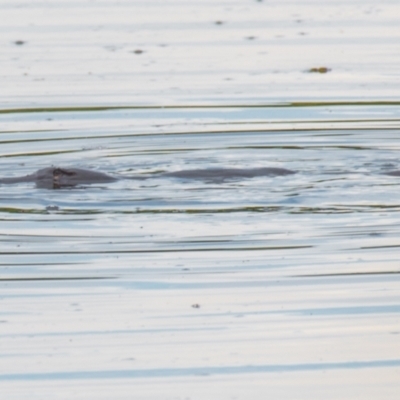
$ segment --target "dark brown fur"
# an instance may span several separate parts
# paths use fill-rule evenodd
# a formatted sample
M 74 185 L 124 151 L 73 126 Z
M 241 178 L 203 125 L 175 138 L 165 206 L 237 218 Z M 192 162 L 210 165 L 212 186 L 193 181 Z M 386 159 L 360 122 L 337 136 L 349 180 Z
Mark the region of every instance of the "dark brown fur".
M 57 189 L 82 185 L 113 182 L 119 179 L 101 172 L 77 168 L 61 168 L 49 167 L 39 170 L 32 174 L 21 177 L 9 178 L 4 178 L 0 179 L 0 184 L 14 184 L 24 182 L 34 182 L 38 188 Z M 202 180 L 216 183 L 231 180 L 264 176 L 282 176 L 296 173 L 296 172 L 281 168 L 252 168 L 248 169 L 230 168 L 210 168 L 208 169 L 202 169 L 182 170 L 173 172 L 161 173 L 157 175 L 145 176 L 146 175 L 127 177 L 123 177 L 123 179 L 146 179 L 160 177 L 194 180 Z

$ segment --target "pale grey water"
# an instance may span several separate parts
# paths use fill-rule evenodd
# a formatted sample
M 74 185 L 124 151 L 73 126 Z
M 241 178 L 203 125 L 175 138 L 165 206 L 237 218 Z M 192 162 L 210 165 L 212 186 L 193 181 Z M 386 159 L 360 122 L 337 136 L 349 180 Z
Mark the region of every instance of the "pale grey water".
M 383 173 L 399 168 L 399 106 L 395 103 L 368 105 L 292 105 L 248 107 L 82 110 L 10 110 L 1 115 L 4 123 L 20 127 L 15 131 L 5 128 L 1 134 L 1 169 L 6 176 L 24 175 L 49 165 L 90 168 L 118 176 L 211 167 L 283 167 L 298 171 L 295 175 L 213 182 L 155 177 L 144 181 L 127 180 L 58 190 L 38 189 L 32 182 L 1 186 L 0 210 L 1 228 L 0 250 L 2 343 L 8 343 L 1 353 L 4 360 L 23 359 L 28 367 L 21 370 L 16 364 L 7 364 L 0 375 L 0 382 L 42 382 L 46 389 L 48 381 L 85 382 L 142 379 L 181 379 L 192 376 L 240 376 L 245 384 L 248 375 L 325 371 L 354 371 L 365 380 L 363 371 L 399 370 L 400 358 L 394 356 L 398 340 L 399 228 L 400 224 L 399 179 Z M 346 357 L 338 359 L 335 350 L 317 363 L 319 335 L 308 345 L 306 332 L 317 324 L 329 338 L 333 349 L 345 349 L 354 339 L 357 343 L 371 329 L 378 330 L 392 345 L 385 351 L 369 342 L 369 350 L 348 350 Z M 270 355 L 269 340 L 275 349 L 283 341 L 308 350 L 308 355 L 293 358 L 292 352 Z M 64 340 L 78 341 L 80 363 L 68 368 L 60 368 L 70 357 Z M 236 359 L 227 355 L 238 346 L 248 347 L 256 339 L 262 346 L 255 354 L 248 348 Z M 183 351 L 183 361 L 163 363 L 169 356 L 165 346 L 175 348 L 174 353 Z M 43 369 L 35 365 L 41 354 L 52 359 Z M 159 361 L 146 362 L 152 347 L 157 348 Z M 215 346 L 229 352 L 215 359 Z M 263 332 L 266 327 L 281 331 L 278 336 Z M 109 339 L 120 344 L 113 350 L 107 350 Z M 203 349 L 205 358 L 193 348 L 184 350 L 188 345 Z M 333 333 L 341 326 L 343 331 L 337 338 Z M 350 332 L 363 327 L 357 336 Z M 93 369 L 93 358 L 100 368 Z M 99 349 L 90 356 L 92 346 Z M 142 360 L 138 367 L 133 360 Z
M 400 167 L 399 38 L 397 1 L 367 2 L 225 1 L 112 2 L 72 1 L 13 3 L 0 0 L 1 61 L 0 86 L 0 177 L 22 176 L 51 165 L 87 168 L 122 177 L 140 174 L 155 177 L 144 181 L 126 180 L 59 190 L 37 189 L 34 184 L 0 185 L 0 393 L 10 399 L 245 399 L 395 399 L 399 393 L 400 350 L 399 277 L 400 178 L 384 174 Z M 281 167 L 299 171 L 294 175 L 217 182 L 160 178 L 157 173 L 210 167 L 223 168 Z M 309 68 L 329 67 L 328 74 L 308 73 Z

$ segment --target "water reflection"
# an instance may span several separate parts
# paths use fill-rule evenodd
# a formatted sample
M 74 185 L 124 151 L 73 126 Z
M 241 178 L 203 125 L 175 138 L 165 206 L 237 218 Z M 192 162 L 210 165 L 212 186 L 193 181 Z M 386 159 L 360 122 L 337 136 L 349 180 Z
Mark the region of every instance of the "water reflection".
M 375 332 L 379 331 L 390 349 L 395 349 L 394 317 L 399 314 L 398 300 L 400 228 L 399 178 L 389 173 L 400 168 L 398 159 L 400 106 L 397 102 L 366 103 L 286 104 L 255 107 L 114 107 L 1 110 L 0 157 L 1 177 L 25 176 L 45 167 L 85 168 L 123 179 L 100 182 L 84 182 L 58 190 L 38 189 L 30 180 L 0 187 L 0 280 L 2 304 L 11 304 L 10 312 L 3 308 L 0 337 L 21 349 L 25 340 L 47 347 L 49 342 L 56 349 L 74 348 L 67 340 L 79 342 L 79 351 L 90 351 L 95 339 L 103 351 L 112 343 L 118 343 L 125 357 L 108 368 L 110 359 L 101 360 L 98 372 L 89 369 L 52 370 L 0 373 L 0 381 L 122 379 L 204 375 L 235 375 L 284 372 L 385 368 L 385 372 L 398 367 L 398 361 L 384 356 L 386 350 L 374 351 Z M 242 349 L 243 355 L 223 356 L 223 367 L 215 360 L 203 369 L 190 363 L 181 368 L 122 368 L 130 348 L 140 354 L 142 348 L 164 354 L 166 343 L 186 355 L 206 343 L 217 352 Z M 297 171 L 293 174 L 256 174 L 228 179 L 181 177 L 179 171 L 259 171 L 266 169 Z M 343 346 L 346 357 L 337 362 L 314 362 L 310 354 L 340 333 L 335 343 Z M 304 345 L 307 351 L 294 362 L 267 363 L 259 358 L 259 341 L 281 354 L 296 354 Z M 336 346 L 329 346 L 327 359 L 336 361 Z M 362 360 L 366 353 L 354 351 L 361 342 L 371 361 Z

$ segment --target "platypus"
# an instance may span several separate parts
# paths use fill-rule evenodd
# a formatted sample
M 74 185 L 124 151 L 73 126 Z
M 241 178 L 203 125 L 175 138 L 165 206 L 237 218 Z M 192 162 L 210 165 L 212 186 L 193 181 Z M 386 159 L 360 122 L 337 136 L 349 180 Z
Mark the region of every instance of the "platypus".
M 392 176 L 396 176 L 400 177 L 400 170 L 396 170 L 387 172 L 383 173 L 386 175 Z
M 47 167 L 39 170 L 35 173 L 20 177 L 8 178 L 0 178 L 0 184 L 14 184 L 24 182 L 34 182 L 38 188 L 57 189 L 77 186 L 82 185 L 104 183 L 114 182 L 120 179 L 130 179 L 141 180 L 160 177 L 184 179 L 194 179 L 217 183 L 230 180 L 245 178 L 251 178 L 263 176 L 282 176 L 296 173 L 293 171 L 282 168 L 251 168 L 247 169 L 231 168 L 218 168 L 200 169 L 184 170 L 148 175 L 142 175 L 118 177 L 114 177 L 104 173 L 80 168 L 69 168 Z
M 35 173 L 20 177 L 10 178 L 0 178 L 0 184 L 14 184 L 24 182 L 34 182 L 38 188 L 56 189 L 66 187 L 71 187 L 82 184 L 108 183 L 116 181 L 117 179 L 104 173 L 78 168 L 64 168 L 48 167 L 39 170 Z

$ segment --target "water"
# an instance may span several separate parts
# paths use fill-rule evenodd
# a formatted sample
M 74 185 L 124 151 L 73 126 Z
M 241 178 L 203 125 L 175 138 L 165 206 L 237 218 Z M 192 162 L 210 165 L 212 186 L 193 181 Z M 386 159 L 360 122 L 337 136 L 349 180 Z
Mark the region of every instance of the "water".
M 147 180 L 123 180 L 59 190 L 37 189 L 33 183 L 0 185 L 0 391 L 10 399 L 132 399 L 236 399 L 311 399 L 394 399 L 399 391 L 400 346 L 399 270 L 400 178 L 384 174 L 399 169 L 399 76 L 397 2 L 387 0 L 381 3 L 301 2 L 242 1 L 152 2 L 59 2 L 14 4 L 0 1 L 2 68 L 0 102 L 0 177 L 22 176 L 48 166 L 89 168 L 118 177 L 147 176 Z M 211 167 L 222 168 L 282 167 L 297 171 L 294 175 L 221 181 L 183 180 L 161 177 L 158 173 Z M 309 68 L 329 67 L 328 73 L 309 73 Z
M 264 374 L 284 373 L 294 382 L 305 374 L 314 377 L 318 371 L 333 371 L 364 379 L 368 371 L 390 373 L 399 369 L 400 361 L 395 355 L 398 337 L 398 242 L 400 215 L 397 201 L 400 179 L 383 173 L 398 168 L 398 124 L 400 109 L 397 103 L 369 105 L 357 104 L 338 105 L 332 104 L 202 108 L 197 107 L 48 110 L 4 110 L 1 138 L 1 169 L 8 176 L 24 175 L 49 165 L 86 167 L 122 177 L 141 174 L 154 177 L 143 181 L 127 180 L 60 190 L 38 189 L 31 183 L 3 186 L 0 202 L 1 218 L 2 336 L 4 360 L 23 359 L 26 367 L 21 370 L 17 363 L 4 363 L 0 382 L 38 382 L 48 388 L 48 381 L 82 382 L 153 379 L 181 380 L 194 376 L 226 376 L 230 385 L 238 374 L 244 385 Z M 298 171 L 295 175 L 214 182 L 157 177 L 156 172 L 211 167 L 283 167 Z M 143 394 L 152 388 L 144 383 Z

